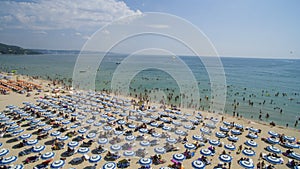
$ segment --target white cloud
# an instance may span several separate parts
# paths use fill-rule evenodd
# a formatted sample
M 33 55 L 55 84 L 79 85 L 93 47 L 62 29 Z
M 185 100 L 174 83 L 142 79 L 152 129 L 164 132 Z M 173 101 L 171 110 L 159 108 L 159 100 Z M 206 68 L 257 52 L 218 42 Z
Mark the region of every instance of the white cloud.
M 28 2 L 4 1 L 0 2 L 1 9 L 0 14 L 0 18 L 1 24 L 8 28 L 18 28 L 38 30 L 57 30 L 64 29 L 85 30 L 89 30 L 93 31 L 110 22 L 121 17 L 137 14 L 141 14 L 140 10 L 135 11 L 131 10 L 123 1 L 111 0 L 50 0 L 38 0 L 40 1 Z
M 159 24 L 150 24 L 152 25 L 147 25 L 148 27 L 153 28 L 162 29 L 169 28 L 169 25 Z

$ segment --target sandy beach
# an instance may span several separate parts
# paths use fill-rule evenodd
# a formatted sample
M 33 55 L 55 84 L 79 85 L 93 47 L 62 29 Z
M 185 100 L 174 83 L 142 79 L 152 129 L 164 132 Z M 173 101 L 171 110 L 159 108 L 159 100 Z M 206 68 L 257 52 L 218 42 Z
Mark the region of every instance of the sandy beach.
M 0 110 L 1 114 L 11 118 L 16 115 L 8 116 L 15 109 L 19 109 L 26 108 L 22 111 L 34 113 L 40 112 L 33 108 L 28 108 L 22 103 L 26 102 L 35 103 L 38 107 L 44 104 L 36 101 L 39 99 L 47 100 L 52 103 L 58 103 L 61 101 L 69 101 L 70 105 L 64 110 L 57 110 L 55 115 L 62 114 L 52 119 L 60 125 L 64 121 L 70 121 L 73 117 L 70 113 L 78 113 L 77 120 L 68 124 L 67 123 L 55 128 L 53 123 L 47 125 L 47 121 L 51 118 L 45 118 L 44 112 L 49 112 L 54 113 L 54 108 L 48 107 L 41 114 L 41 118 L 34 117 L 42 123 L 45 122 L 47 126 L 38 127 L 29 131 L 31 120 L 25 120 L 20 123 L 18 129 L 24 129 L 24 132 L 13 136 L 7 132 L 0 139 L 2 146 L 0 149 L 8 149 L 9 153 L 1 157 L 17 156 L 19 158 L 12 165 L 22 164 L 28 157 L 40 154 L 35 153 L 19 156 L 20 152 L 31 147 L 26 145 L 17 149 L 16 145 L 23 141 L 18 137 L 24 134 L 33 134 L 29 140 L 38 138 L 38 130 L 51 125 L 52 129 L 48 131 L 48 134 L 60 130 L 61 127 L 66 127 L 68 130 L 61 133 L 61 137 L 74 130 L 77 135 L 67 139 L 65 142 L 64 148 L 60 150 L 51 150 L 53 137 L 49 135 L 47 138 L 39 140 L 36 145 L 45 145 L 45 149 L 40 152 L 42 154 L 53 151 L 55 154 L 53 161 L 61 159 L 63 154 L 67 151 L 68 143 L 78 136 L 82 135 L 85 139 L 78 141 L 79 145 L 74 148 L 78 150 L 81 145 L 89 140 L 95 140 L 92 144 L 88 146 L 89 150 L 86 154 L 91 158 L 95 149 L 99 146 L 98 141 L 98 137 L 105 132 L 103 126 L 108 126 L 106 119 L 102 114 L 115 118 L 115 119 L 109 122 L 111 128 L 109 131 L 114 131 L 118 126 L 118 119 L 124 120 L 127 123 L 121 126 L 125 129 L 119 137 L 113 132 L 111 136 L 106 136 L 109 142 L 104 145 L 104 149 L 110 150 L 112 144 L 110 142 L 118 137 L 121 141 L 116 145 L 123 145 L 127 142 L 123 134 L 128 130 L 132 130 L 126 124 L 132 124 L 139 126 L 146 122 L 147 130 L 154 129 L 156 133 L 161 134 L 166 133 L 170 135 L 170 138 L 178 139 L 179 134 L 182 140 L 186 136 L 186 143 L 181 142 L 172 144 L 173 146 L 178 147 L 177 151 L 162 153 L 161 156 L 165 163 L 156 165 L 152 164 L 151 168 L 156 169 L 173 164 L 172 159 L 174 154 L 186 152 L 187 143 L 195 143 L 194 136 L 201 136 L 202 141 L 198 141 L 199 147 L 196 149 L 190 148 L 193 155 L 190 159 L 179 160 L 186 169 L 193 168 L 192 162 L 202 157 L 200 150 L 214 147 L 215 151 L 214 155 L 209 155 L 206 160 L 209 164 L 204 167 L 208 169 L 216 167 L 220 162 L 220 155 L 223 153 L 232 157 L 231 168 L 243 168 L 238 161 L 242 158 L 250 158 L 253 162 L 256 169 L 257 163 L 262 162 L 267 165 L 272 165 L 276 168 L 292 168 L 287 164 L 292 160 L 299 161 L 281 153 L 277 154 L 282 161 L 275 165 L 260 157 L 261 153 L 268 155 L 270 152 L 265 147 L 272 145 L 262 139 L 266 139 L 270 137 L 270 131 L 287 136 L 295 137 L 295 139 L 290 143 L 299 147 L 292 149 L 298 156 L 300 152 L 299 145 L 299 130 L 278 126 L 273 126 L 260 122 L 242 118 L 233 117 L 226 114 L 217 114 L 189 109 L 175 110 L 171 111 L 169 106 L 166 110 L 161 109 L 160 105 L 148 104 L 142 105 L 146 108 L 142 111 L 129 111 L 140 108 L 135 106 L 130 102 L 133 98 L 107 95 L 99 93 L 91 93 L 67 90 L 62 87 L 50 85 L 50 82 L 43 80 L 36 80 L 23 76 L 18 75 L 20 79 L 42 85 L 42 91 L 34 90 L 28 98 L 25 94 L 13 92 L 7 95 L 0 95 Z M 142 146 L 142 142 L 137 140 L 133 141 L 135 145 L 129 150 L 134 151 L 144 147 L 148 153 L 144 157 L 149 158 L 155 154 L 155 148 L 160 148 L 165 146 L 167 138 L 156 138 L 145 132 L 144 139 L 149 141 L 158 140 L 157 145 L 151 146 Z M 78 152 L 64 158 L 65 164 L 62 168 L 87 168 L 95 166 L 87 160 L 71 165 L 71 161 L 84 155 Z M 115 160 L 116 163 L 123 159 L 130 159 L 130 166 L 127 168 L 138 168 L 142 166 L 138 163 L 141 157 L 136 156 L 126 157 L 122 154 L 126 151 L 121 149 L 118 153 L 122 156 Z M 172 131 L 165 130 L 161 128 L 151 126 L 149 122 L 154 121 L 161 125 L 163 118 L 171 120 L 170 124 L 164 123 L 167 126 L 171 127 Z M 240 145 L 242 145 L 242 151 L 246 148 L 251 148 L 256 154 L 252 156 L 247 156 L 243 152 L 237 153 Z M 24 168 L 33 168 L 46 160 L 39 159 L 35 162 L 24 164 Z M 100 168 L 109 161 L 104 159 L 107 152 L 100 154 L 102 158 L 97 164 L 96 168 Z M 76 108 L 73 112 L 65 111 L 73 106 L 72 104 L 86 105 L 85 109 Z M 284 153 L 290 148 L 278 144 L 274 146 L 278 148 Z M 244 143 L 252 139 L 258 146 L 251 147 Z M 227 150 L 224 145 L 235 145 L 236 150 Z M 98 102 L 94 101 L 92 96 L 103 96 L 102 100 Z M 138 120 L 128 119 L 128 116 L 135 116 L 144 120 L 143 122 Z M 137 138 L 143 133 L 139 130 L 131 134 Z M 60 88 L 58 97 L 51 92 L 56 88 Z M 83 134 L 78 134 L 79 130 L 87 127 L 88 131 Z M 239 138 L 236 142 L 229 141 L 228 136 Z M 97 133 L 94 138 L 87 138 L 88 133 Z M 194 126 L 191 121 L 196 119 L 200 123 Z M 163 117 L 158 120 L 150 117 L 151 115 Z M 8 105 L 14 105 L 18 107 L 11 109 L 7 108 Z M 229 163 L 224 163 L 223 168 L 229 168 Z M 71 100 L 65 95 L 78 99 L 77 101 Z M 71 128 L 76 123 L 82 125 L 75 128 Z M 229 132 L 220 132 L 221 127 L 225 131 L 227 127 Z M 96 127 L 95 122 L 100 122 L 103 124 Z M 188 125 L 192 125 L 195 129 L 187 129 Z M 122 101 L 122 105 L 117 106 L 117 101 Z M 215 142 L 217 145 L 219 140 L 220 146 L 212 146 Z M 242 132 L 240 134 L 232 134 L 236 131 Z M 21 119 L 9 120 L 17 122 Z M 2 125 L 9 121 L 2 121 Z M 80 115 L 85 118 L 78 119 Z M 64 118 L 61 120 L 56 120 L 60 117 Z M 121 116 L 122 112 L 127 116 Z M 125 106 L 124 102 L 130 104 Z M 47 167 L 50 168 L 51 161 Z M 157 114 L 164 111 L 164 114 Z M 52 96 L 56 98 L 51 100 Z M 123 106 L 128 109 L 122 109 Z M 98 106 L 103 106 L 103 108 L 97 107 Z M 93 121 L 88 122 L 91 118 Z M 5 126 L 0 129 L 4 130 Z M 102 104 L 105 100 L 106 104 Z M 94 114 L 91 112 L 99 112 Z

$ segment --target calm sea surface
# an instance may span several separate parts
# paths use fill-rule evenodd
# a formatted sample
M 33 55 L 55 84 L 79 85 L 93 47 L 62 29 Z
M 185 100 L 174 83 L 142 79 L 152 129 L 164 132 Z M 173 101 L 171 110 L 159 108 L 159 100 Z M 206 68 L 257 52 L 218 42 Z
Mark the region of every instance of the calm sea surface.
M 285 126 L 288 123 L 290 127 L 294 127 L 296 120 L 300 118 L 300 60 L 284 59 L 260 59 L 238 58 L 221 58 L 226 77 L 227 93 L 225 112 L 232 115 L 236 104 L 235 112 L 244 117 L 249 118 L 258 119 L 259 115 L 262 114 L 262 120 L 270 122 L 273 121 L 277 124 Z M 74 66 L 78 55 L 0 55 L 0 71 L 7 71 L 16 70 L 20 74 L 35 76 L 40 76 L 43 78 L 58 78 L 63 80 L 67 83 L 72 78 Z M 174 98 L 180 94 L 178 85 L 174 79 L 168 74 L 162 71 L 155 69 L 148 69 L 139 73 L 131 80 L 130 87 L 131 95 L 144 95 L 146 90 L 159 90 L 164 92 L 166 97 L 172 95 L 171 103 L 177 104 L 180 102 Z M 186 63 L 193 73 L 198 83 L 200 96 L 202 101 L 199 103 L 200 109 L 208 110 L 209 102 L 205 98 L 205 96 L 210 97 L 210 87 L 209 78 L 205 68 L 199 58 L 195 57 L 180 57 Z M 110 89 L 112 76 L 117 67 L 124 57 L 123 55 L 110 55 L 106 56 L 98 69 L 95 85 L 98 90 L 105 89 Z M 267 119 L 264 117 L 267 113 L 271 116 Z M 300 123 L 296 128 L 300 129 Z M 254 105 L 249 105 L 250 101 Z M 154 95 L 151 99 L 155 100 Z

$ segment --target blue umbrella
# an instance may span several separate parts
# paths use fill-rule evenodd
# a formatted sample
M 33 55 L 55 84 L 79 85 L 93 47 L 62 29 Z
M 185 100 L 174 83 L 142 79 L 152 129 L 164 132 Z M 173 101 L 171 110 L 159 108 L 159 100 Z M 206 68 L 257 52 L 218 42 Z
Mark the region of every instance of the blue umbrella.
M 197 147 L 195 145 L 190 143 L 186 143 L 184 146 L 185 148 L 191 150 L 191 149 L 195 149 Z
M 89 119 L 85 122 L 89 124 L 94 123 L 94 120 L 93 119 Z
M 139 160 L 139 164 L 143 166 L 148 166 L 152 164 L 152 160 L 149 158 L 142 158 Z
M 245 149 L 242 151 L 244 155 L 250 156 L 254 156 L 255 154 L 256 153 L 252 150 L 248 149 Z
M 163 154 L 166 153 L 166 149 L 162 147 L 156 147 L 154 150 L 155 152 L 159 154 Z
M 91 163 L 96 163 L 98 162 L 103 158 L 99 155 L 92 155 L 89 159 L 90 164 Z
M 32 139 L 34 140 L 28 140 L 26 143 L 26 145 L 30 146 L 34 145 L 38 143 L 38 140 L 36 139 Z
M 44 154 L 42 154 L 41 159 L 46 160 L 54 157 L 55 155 L 55 153 L 53 152 L 47 152 Z
M 46 123 L 42 122 L 44 123 L 39 123 L 38 125 L 39 127 L 43 127 L 46 126 Z
M 287 142 L 284 144 L 285 147 L 290 148 L 299 148 L 300 146 L 297 144 L 295 144 Z
M 125 125 L 127 123 L 123 120 L 119 120 L 117 123 L 120 125 Z
M 279 142 L 279 140 L 274 138 L 268 137 L 270 138 L 267 138 L 268 143 L 273 144 L 278 144 Z
M 126 135 L 125 140 L 130 142 L 135 140 L 137 138 L 135 136 L 131 135 L 128 136 L 127 137 Z
M 103 126 L 103 128 L 105 131 L 109 131 L 112 130 L 112 127 L 108 126 Z
M 56 138 L 60 141 L 64 141 L 68 140 L 69 137 L 67 136 L 59 136 Z
M 235 135 L 240 135 L 241 133 L 241 131 L 239 130 L 231 130 L 231 133 Z
M 252 127 L 248 129 L 251 131 L 257 133 L 259 132 L 259 129 L 257 129 Z
M 257 147 L 258 145 L 255 141 L 249 140 L 248 140 L 244 143 L 247 145 L 253 147 Z
M 183 135 L 187 134 L 183 131 L 181 130 L 176 130 L 175 133 L 177 135 L 185 136 Z
M 156 138 L 162 137 L 161 136 L 161 134 L 157 133 L 152 133 L 151 135 Z
M 8 150 L 10 149 L 1 149 L 0 152 L 0 157 L 7 155 L 10 151 Z
M 45 146 L 43 145 L 41 146 L 34 146 L 32 150 L 33 152 L 38 153 L 44 150 L 45 148 Z
M 235 142 L 239 140 L 239 138 L 235 136 L 229 136 L 228 139 L 230 141 L 234 141 Z
M 140 145 L 145 147 L 150 146 L 150 142 L 148 141 L 144 141 L 146 140 L 142 141 L 141 140 Z
M 20 136 L 19 137 L 19 138 L 24 140 L 29 138 L 33 135 L 31 134 L 24 134 Z
M 89 148 L 87 147 L 81 147 L 76 151 L 81 154 L 87 154 L 85 153 L 89 152 Z
M 49 166 L 54 169 L 60 168 L 64 166 L 65 162 L 64 160 L 56 160 L 58 161 L 55 161 Z
M 58 131 L 55 131 L 51 133 L 50 136 L 56 137 L 60 135 L 62 133 Z
M 282 162 L 280 158 L 275 157 L 271 156 L 267 156 L 265 159 L 269 162 L 273 164 L 280 164 Z
M 52 130 L 52 127 L 50 126 L 46 127 L 45 128 L 44 126 L 43 131 L 48 131 Z
M 198 135 L 193 135 L 193 137 L 192 138 L 197 141 L 199 141 L 203 140 L 202 136 Z
M 286 135 L 282 138 L 285 140 L 290 141 L 288 142 L 293 142 L 297 139 L 295 137 L 291 136 L 286 136 Z
M 177 121 L 173 121 L 172 124 L 176 126 L 181 126 L 182 124 L 181 123 Z
M 167 131 L 171 131 L 171 127 L 167 126 L 163 126 L 162 129 Z
M 280 152 L 281 154 L 281 150 L 278 148 L 274 146 L 269 146 L 271 145 L 267 146 L 267 148 L 266 149 L 270 152 L 279 154 Z
M 212 153 L 211 150 L 207 149 L 202 149 L 201 148 L 200 153 L 205 156 L 209 156 L 213 154 Z
M 174 160 L 179 162 L 185 160 L 185 156 L 182 154 L 174 154 L 173 157 Z
M 139 131 L 141 133 L 148 133 L 148 130 L 145 128 L 140 128 Z
M 135 127 L 137 126 L 133 124 L 129 124 L 128 127 L 128 128 L 133 129 L 137 128 Z
M 118 131 L 118 130 L 114 132 L 115 135 L 119 135 L 118 136 L 123 134 L 125 132 L 121 131 Z
M 5 165 L 9 164 L 14 162 L 18 159 L 17 156 L 9 156 L 11 157 L 3 158 L 0 163 L 0 164 Z
M 82 128 L 78 130 L 78 133 L 83 134 L 88 130 L 84 128 Z
M 273 131 L 268 131 L 268 134 L 274 137 L 278 137 L 279 135 L 279 134 Z
M 229 150 L 233 150 L 232 151 L 236 149 L 236 147 L 234 145 L 230 144 L 226 144 L 224 147 Z
M 232 161 L 232 157 L 231 156 L 226 154 L 223 154 L 219 156 L 219 160 L 221 160 L 223 162 L 227 163 Z
M 203 162 L 199 160 L 196 160 L 192 162 L 192 167 L 195 169 L 204 169 L 205 167 L 205 166 L 204 162 Z
M 68 146 L 71 147 L 75 147 L 79 145 L 80 144 L 76 141 L 72 141 L 68 143 Z
M 220 141 L 216 140 L 209 140 L 209 142 L 211 145 L 216 146 L 220 145 Z
M 0 147 L 3 145 L 1 141 L 0 143 Z
M 298 153 L 293 152 L 289 154 L 289 157 L 299 160 L 300 160 L 300 154 Z
M 108 162 L 104 164 L 102 168 L 103 169 L 116 169 L 117 167 L 115 162 Z
M 216 134 L 216 137 L 221 138 L 225 138 L 226 136 L 224 133 L 220 132 L 216 132 L 215 136 Z
M 172 144 L 177 143 L 177 140 L 174 138 L 169 137 L 169 138 L 166 139 L 167 142 Z
M 244 160 L 240 160 L 239 163 L 241 166 L 247 169 L 254 169 L 254 164 L 248 161 Z
M 90 138 L 88 139 L 96 137 L 96 133 L 90 133 L 87 135 L 87 138 Z
M 144 119 L 140 122 L 147 124 L 151 122 L 150 121 L 146 119 Z
M 99 138 L 98 140 L 98 144 L 104 144 L 108 143 L 108 139 L 106 138 Z
M 243 127 L 243 125 L 239 124 L 235 124 L 234 126 L 238 129 L 242 129 Z
M 110 147 L 112 151 L 115 151 L 116 152 L 122 149 L 122 147 L 120 145 L 116 144 L 115 145 L 111 145 L 111 147 Z
M 69 120 L 65 120 L 67 121 L 63 121 L 62 124 L 67 125 L 71 123 Z
M 79 126 L 77 125 L 74 125 L 70 126 L 70 128 L 77 128 Z
M 24 165 L 23 164 L 19 164 L 15 166 L 14 169 L 23 169 L 24 167 Z
M 135 156 L 136 153 L 133 151 L 129 151 L 127 150 L 123 152 L 123 155 L 127 157 Z
M 94 123 L 94 127 L 95 125 L 97 127 L 102 125 L 102 123 L 101 122 L 98 122 Z
M 150 126 L 154 127 L 158 127 L 158 123 L 157 122 L 153 122 L 149 124 L 151 125 Z
M 200 131 L 205 134 L 210 134 L 210 130 L 207 128 L 201 128 Z
M 258 137 L 258 136 L 252 133 L 248 133 L 247 137 L 253 139 L 259 138 Z
M 184 128 L 189 130 L 193 129 L 193 125 L 190 125 L 188 124 L 183 126 Z

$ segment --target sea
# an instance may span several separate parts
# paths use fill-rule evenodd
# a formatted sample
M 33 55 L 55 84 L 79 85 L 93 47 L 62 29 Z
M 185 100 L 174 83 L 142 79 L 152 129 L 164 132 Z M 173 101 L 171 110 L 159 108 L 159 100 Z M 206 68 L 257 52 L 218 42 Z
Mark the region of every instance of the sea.
M 220 57 L 222 69 L 224 69 L 226 80 L 226 96 L 224 112 L 230 115 L 234 114 L 250 119 L 257 120 L 261 120 L 269 123 L 273 121 L 278 125 L 300 129 L 300 124 L 295 126 L 296 121 L 300 121 L 300 60 L 294 59 L 274 59 L 252 58 Z M 0 57 L 0 72 L 7 72 L 16 70 L 18 74 L 33 76 L 37 76 L 44 79 L 57 79 L 61 80 L 68 85 L 72 85 L 73 72 L 78 55 L 76 54 L 54 54 L 32 55 L 5 55 L 3 53 Z M 143 70 L 137 73 L 130 79 L 129 90 L 128 94 L 134 97 L 148 97 L 150 101 L 162 102 L 175 105 L 180 106 L 180 101 L 184 94 L 183 94 L 176 78 L 172 77 L 172 73 L 159 69 L 154 67 Z M 193 100 L 195 104 L 194 108 L 200 111 L 206 110 L 210 110 L 212 88 L 210 79 L 206 68 L 199 57 L 191 56 L 179 56 L 180 60 L 189 68 L 197 83 L 200 97 L 197 101 Z M 117 54 L 107 54 L 102 61 L 96 72 L 95 86 L 96 90 L 106 90 L 114 92 L 111 84 L 114 73 L 127 55 Z M 179 72 L 183 70 L 176 68 L 170 71 Z M 161 61 L 160 64 L 167 66 L 168 62 Z M 90 71 L 88 66 L 83 72 Z

